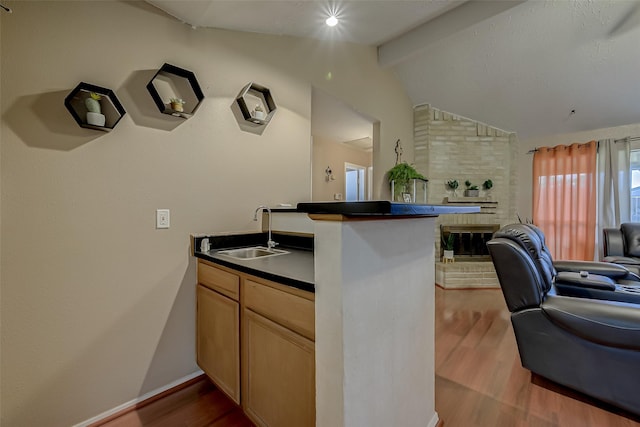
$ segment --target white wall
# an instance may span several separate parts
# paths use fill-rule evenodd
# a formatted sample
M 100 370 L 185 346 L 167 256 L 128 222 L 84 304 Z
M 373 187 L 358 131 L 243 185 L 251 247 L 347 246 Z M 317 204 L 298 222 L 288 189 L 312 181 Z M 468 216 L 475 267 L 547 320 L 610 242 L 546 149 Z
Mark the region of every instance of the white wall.
M 566 145 L 574 143 L 581 143 L 596 140 L 611 138 L 617 139 L 631 136 L 634 137 L 640 136 L 640 123 L 636 124 L 571 133 L 558 134 L 537 138 L 520 141 L 518 154 L 519 184 L 520 191 L 518 193 L 517 204 L 517 208 L 521 218 L 532 218 L 532 167 L 533 155 L 526 152 L 537 147 L 552 147 L 558 145 Z
M 189 255 L 189 233 L 256 228 L 252 218 L 255 206 L 310 199 L 310 112 L 312 84 L 380 121 L 380 149 L 374 154 L 376 193 L 384 189 L 383 173 L 393 165 L 395 140 L 412 141 L 412 108 L 400 85 L 388 71 L 377 68 L 375 49 L 336 43 L 206 29 L 192 29 L 143 2 L 29 2 L 10 2 L 14 14 L 0 14 L 2 67 L 1 82 L 1 273 L 2 375 L 0 424 L 10 426 L 66 426 L 79 422 L 196 371 L 194 343 L 195 262 Z M 186 121 L 159 114 L 144 86 L 164 61 L 194 71 L 207 97 L 194 117 Z M 114 89 L 128 113 L 111 134 L 79 128 L 63 106 L 63 99 L 80 80 Z M 237 93 L 249 80 L 270 87 L 279 110 L 261 136 L 241 131 L 229 107 Z M 155 209 L 171 208 L 171 229 L 154 230 Z M 411 142 L 404 145 L 407 160 L 412 160 Z

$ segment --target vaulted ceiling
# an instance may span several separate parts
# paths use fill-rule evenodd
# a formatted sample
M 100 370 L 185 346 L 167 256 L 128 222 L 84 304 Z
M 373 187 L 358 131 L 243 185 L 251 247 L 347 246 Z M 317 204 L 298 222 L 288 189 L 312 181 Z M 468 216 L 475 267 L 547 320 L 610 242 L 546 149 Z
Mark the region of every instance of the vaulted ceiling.
M 391 68 L 403 84 L 414 105 L 428 103 L 438 108 L 517 133 L 521 139 L 552 134 L 640 123 L 640 2 L 621 0 L 498 0 L 449 1 L 445 0 L 348 0 L 332 4 L 341 22 L 332 29 L 323 24 L 331 8 L 327 2 L 316 1 L 226 0 L 147 0 L 152 4 L 190 25 L 325 39 L 330 38 L 378 47 L 380 66 Z

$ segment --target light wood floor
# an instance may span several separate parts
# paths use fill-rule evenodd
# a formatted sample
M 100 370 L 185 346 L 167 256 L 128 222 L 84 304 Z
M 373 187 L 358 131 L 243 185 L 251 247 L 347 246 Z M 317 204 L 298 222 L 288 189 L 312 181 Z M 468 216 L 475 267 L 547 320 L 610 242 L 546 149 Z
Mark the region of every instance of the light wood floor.
M 521 367 L 516 345 L 507 310 L 500 290 L 445 290 L 436 287 L 436 352 L 435 356 L 436 382 L 436 409 L 445 427 L 514 427 L 523 426 L 546 427 L 621 427 L 640 426 L 640 419 L 603 405 L 538 377 L 533 382 L 530 372 Z M 137 427 L 142 426 L 165 427 L 183 426 L 248 427 L 252 425 L 239 409 L 208 381 L 201 381 L 179 392 L 102 425 L 108 427 Z
M 632 420 L 630 415 L 617 414 L 611 411 L 622 412 L 614 408 L 602 409 L 600 404 L 539 377 L 532 383 L 531 373 L 522 367 L 520 361 L 508 311 L 500 290 L 445 290 L 436 287 L 436 409 L 446 427 L 498 426 L 503 427 L 531 426 L 542 427 L 560 426 L 601 427 L 609 426 L 613 427 L 640 426 L 639 419 Z

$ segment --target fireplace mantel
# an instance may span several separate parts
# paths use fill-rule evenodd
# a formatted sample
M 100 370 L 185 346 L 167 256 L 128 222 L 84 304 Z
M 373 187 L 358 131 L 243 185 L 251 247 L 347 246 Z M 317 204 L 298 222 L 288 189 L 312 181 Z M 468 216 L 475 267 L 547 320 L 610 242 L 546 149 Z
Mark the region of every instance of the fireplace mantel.
M 480 204 L 492 204 L 497 205 L 499 201 L 493 200 L 491 196 L 475 197 L 470 197 L 464 196 L 466 197 L 445 197 L 443 201 L 444 204 L 471 204 L 475 205 Z
M 445 197 L 443 200 L 443 205 L 454 206 L 466 206 L 470 205 L 479 206 L 481 213 L 488 214 L 495 214 L 497 210 L 498 205 L 498 201 L 492 200 L 491 196 L 477 197 L 468 197 Z

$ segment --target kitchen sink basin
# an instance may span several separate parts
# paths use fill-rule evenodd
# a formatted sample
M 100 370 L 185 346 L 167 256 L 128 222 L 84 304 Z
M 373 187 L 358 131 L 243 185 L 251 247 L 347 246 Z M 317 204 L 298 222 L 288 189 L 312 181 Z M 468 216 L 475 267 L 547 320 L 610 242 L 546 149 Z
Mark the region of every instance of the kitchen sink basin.
M 260 247 L 252 247 L 235 249 L 219 251 L 218 254 L 225 255 L 233 258 L 246 260 L 269 257 L 274 256 L 281 255 L 289 253 L 288 251 L 258 246 Z

